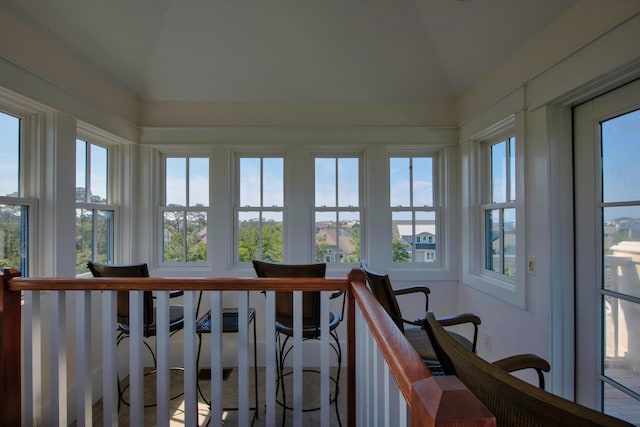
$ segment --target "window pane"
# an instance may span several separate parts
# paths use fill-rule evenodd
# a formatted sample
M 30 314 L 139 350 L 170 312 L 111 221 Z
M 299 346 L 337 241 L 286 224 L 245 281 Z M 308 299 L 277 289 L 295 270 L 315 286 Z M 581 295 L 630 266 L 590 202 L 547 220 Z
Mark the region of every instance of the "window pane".
M 86 185 L 86 170 L 87 166 L 86 162 L 87 154 L 87 142 L 80 140 L 76 140 L 76 202 L 87 202 Z
M 107 203 L 107 149 L 102 147 L 91 144 L 91 178 L 90 183 L 91 187 L 90 202 L 95 203 Z
M 504 223 L 503 228 L 503 261 L 504 269 L 503 274 L 510 276 L 515 276 L 516 272 L 516 212 L 515 208 L 503 209 L 503 219 Z
M 89 209 L 76 209 L 76 274 L 81 274 L 89 271 L 87 265 L 88 262 L 93 260 L 93 210 Z
M 502 254 L 502 242 L 500 230 L 500 210 L 497 209 L 485 211 L 485 224 L 486 248 L 485 252 L 486 256 L 485 263 L 485 269 L 499 273 L 500 273 L 500 262 Z
M 261 257 L 260 216 L 258 212 L 239 212 L 238 225 L 239 262 L 250 262 L 255 259 L 260 261 Z
M 262 221 L 262 260 L 270 262 L 283 262 L 283 229 L 282 212 L 263 212 Z
M 5 268 L 11 267 L 20 270 L 25 277 L 28 272 L 27 267 L 28 243 L 28 209 L 26 206 L 12 205 L 0 205 L 0 267 Z
M 204 207 L 209 206 L 209 158 L 189 158 L 189 204 L 191 207 L 202 206 Z
M 334 263 L 337 261 L 334 258 L 337 248 L 336 235 L 337 212 L 333 211 L 334 212 L 316 212 L 315 219 L 315 261 L 318 262 Z
M 283 158 L 263 158 L 263 190 L 263 202 L 262 206 L 267 207 L 282 207 L 284 204 L 284 197 Z
M 604 406 L 603 411 L 608 414 L 625 420 L 635 425 L 640 425 L 640 411 L 637 410 L 639 404 L 638 400 L 627 394 L 603 382 Z
M 97 229 L 95 235 L 95 252 L 93 260 L 103 263 L 113 263 L 113 246 L 114 224 L 114 215 L 113 211 L 101 210 L 97 210 L 96 225 Z
M 338 158 L 338 206 L 345 207 L 355 207 L 359 206 L 359 158 Z
M 491 146 L 491 203 L 502 203 L 506 201 L 506 181 L 507 177 L 506 172 L 506 141 L 501 142 Z
M 0 160 L 0 194 L 8 196 L 19 196 L 19 183 L 20 135 L 20 119 L 0 112 L 0 149 L 2 153 L 2 157 Z
M 206 211 L 201 211 L 199 212 L 191 212 L 187 213 L 187 228 L 186 232 L 187 246 L 187 262 L 205 262 L 207 259 L 207 215 Z
M 338 219 L 339 226 L 338 233 L 338 241 L 339 261 L 343 263 L 360 263 L 360 216 L 359 212 L 338 212 Z
M 185 213 L 181 211 L 176 211 L 174 212 L 164 212 L 163 217 L 163 262 L 184 262 L 184 229 Z
M 166 165 L 165 173 L 166 181 L 166 206 L 181 206 L 186 207 L 186 158 L 166 158 Z
M 608 207 L 603 209 L 603 223 L 602 230 L 604 275 L 603 280 L 603 285 L 605 289 L 640 298 L 640 277 L 637 272 L 640 268 L 638 264 L 638 253 L 640 246 L 640 206 L 624 206 L 622 207 Z
M 637 172 L 637 160 L 640 156 L 640 109 L 602 123 L 602 197 L 604 202 L 636 201 L 640 200 L 640 176 Z
M 413 182 L 413 206 L 433 206 L 433 181 L 432 158 L 414 158 L 412 162 Z
M 261 207 L 261 198 L 260 200 L 262 182 L 261 179 L 260 158 L 240 158 L 240 206 L 249 207 Z
M 436 217 L 435 212 L 429 211 L 417 211 L 415 214 L 415 249 L 414 262 L 436 262 Z
M 336 207 L 336 158 L 315 158 L 315 207 Z
M 510 194 L 509 201 L 516 201 L 516 141 L 515 137 L 511 137 L 509 141 L 509 153 L 510 175 L 509 179 L 510 187 Z
M 410 263 L 412 260 L 412 245 L 413 237 L 412 212 L 392 212 L 392 261 L 399 263 Z
M 395 207 L 401 206 L 405 207 L 410 206 L 410 164 L 408 158 L 390 158 L 390 206 Z

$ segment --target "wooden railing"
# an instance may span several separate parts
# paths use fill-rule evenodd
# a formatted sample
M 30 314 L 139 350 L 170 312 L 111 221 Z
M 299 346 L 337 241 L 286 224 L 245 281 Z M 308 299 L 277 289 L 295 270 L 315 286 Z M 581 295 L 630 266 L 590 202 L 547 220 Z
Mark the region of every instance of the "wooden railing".
M 19 278 L 17 271 L 5 270 L 0 291 L 0 356 L 0 393 L 0 426 L 15 426 L 27 424 L 21 411 L 23 405 L 21 385 L 24 375 L 21 371 L 21 291 L 89 291 L 93 290 L 112 291 L 138 291 L 151 290 L 166 294 L 170 291 L 178 289 L 185 291 L 185 297 L 192 291 L 308 291 L 344 291 L 348 294 L 347 315 L 347 426 L 368 425 L 358 410 L 359 401 L 356 387 L 359 375 L 364 375 L 370 367 L 361 366 L 356 363 L 358 349 L 356 337 L 366 333 L 371 334 L 398 389 L 404 398 L 409 413 L 412 426 L 493 426 L 496 422 L 483 406 L 456 378 L 433 377 L 410 345 L 373 297 L 366 287 L 364 274 L 359 270 L 353 270 L 347 279 L 290 279 L 256 278 L 247 279 L 229 278 L 202 279 L 194 278 Z M 193 392 L 187 397 L 185 384 L 185 397 L 187 412 L 191 406 L 187 400 L 195 398 Z M 356 330 L 357 318 L 363 319 L 364 331 Z M 397 420 L 388 421 L 377 425 L 399 425 Z M 191 318 L 195 317 L 195 311 L 191 310 Z M 267 426 L 274 421 L 267 419 Z M 194 303 L 191 295 L 189 302 Z

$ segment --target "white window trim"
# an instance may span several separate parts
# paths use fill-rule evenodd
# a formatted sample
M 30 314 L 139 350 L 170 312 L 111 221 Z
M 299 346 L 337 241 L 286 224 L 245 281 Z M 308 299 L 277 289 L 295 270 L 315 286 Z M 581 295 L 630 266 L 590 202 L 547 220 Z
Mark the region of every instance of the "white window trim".
M 521 308 L 526 308 L 526 285 L 525 204 L 524 179 L 525 175 L 524 160 L 525 135 L 524 122 L 524 111 L 512 115 L 470 138 L 466 143 L 468 170 L 465 184 L 467 191 L 461 191 L 469 197 L 463 200 L 463 236 L 468 236 L 462 239 L 463 263 L 463 282 L 467 285 Z M 484 152 L 486 144 L 507 136 L 516 136 L 516 199 L 515 203 L 517 224 L 516 233 L 516 275 L 511 277 L 485 270 L 484 247 L 484 211 L 482 207 L 486 202 L 485 194 L 486 178 L 484 172 L 487 166 Z
M 366 238 L 364 234 L 365 225 L 364 172 L 364 165 L 365 161 L 362 150 L 358 148 L 352 151 L 331 149 L 321 150 L 315 150 L 311 152 L 312 183 L 313 190 L 312 194 L 311 205 L 312 214 L 311 221 L 311 240 L 313 247 L 311 248 L 312 262 L 316 259 L 315 244 L 315 221 L 316 213 L 326 211 L 349 212 L 358 212 L 360 224 L 360 260 L 365 259 L 363 252 L 366 247 Z M 356 207 L 319 207 L 315 206 L 315 158 L 358 158 L 358 192 L 358 201 L 359 205 Z M 338 267 L 349 268 L 359 267 L 360 262 L 356 263 L 339 263 L 328 264 L 328 268 L 334 268 Z
M 240 211 L 254 211 L 258 212 L 267 211 L 282 212 L 283 230 L 283 245 L 282 252 L 283 262 L 288 262 L 287 254 L 288 250 L 287 239 L 287 191 L 289 186 L 287 176 L 287 170 L 288 164 L 286 151 L 279 148 L 272 148 L 264 147 L 264 148 L 241 150 L 233 151 L 231 155 L 233 162 L 232 174 L 233 178 L 232 183 L 232 203 L 231 230 L 233 230 L 231 245 L 231 256 L 229 259 L 230 264 L 237 269 L 246 269 L 252 264 L 249 262 L 243 262 L 239 261 L 239 237 L 238 216 Z M 255 207 L 246 207 L 240 206 L 240 158 L 283 158 L 283 207 L 269 207 L 265 206 Z
M 447 213 L 452 211 L 450 192 L 454 179 L 451 175 L 447 176 L 447 171 L 455 170 L 450 163 L 455 157 L 451 151 L 456 149 L 448 146 L 431 146 L 427 151 L 422 147 L 410 146 L 406 147 L 387 147 L 386 158 L 386 172 L 385 203 L 388 214 L 388 226 L 387 270 L 399 280 L 415 280 L 417 275 L 422 276 L 425 271 L 429 272 L 429 279 L 448 280 L 455 278 L 455 274 L 453 266 L 454 262 L 450 249 L 454 246 L 451 241 L 454 237 L 451 228 L 453 221 L 447 219 Z M 392 262 L 391 225 L 393 207 L 390 206 L 389 197 L 389 162 L 391 157 L 433 157 L 433 164 L 434 196 L 432 209 L 436 214 L 436 239 L 437 244 L 436 257 L 436 262 L 424 262 L 396 263 Z
M 208 235 L 207 242 L 207 260 L 204 262 L 165 262 L 163 251 L 163 216 L 165 211 L 172 211 L 176 209 L 166 207 L 165 193 L 166 183 L 166 158 L 207 158 L 209 162 L 209 204 L 204 209 L 200 207 L 185 207 L 179 210 L 186 212 L 193 211 L 201 212 L 203 210 L 207 212 L 207 224 L 210 225 L 213 215 L 212 211 L 213 207 L 212 189 L 213 185 L 212 170 L 212 155 L 209 147 L 198 146 L 188 148 L 182 147 L 178 148 L 172 147 L 167 147 L 156 152 L 156 163 L 157 179 L 155 179 L 155 186 L 153 190 L 156 196 L 157 203 L 155 219 L 152 229 L 157 231 L 151 235 L 152 247 L 155 247 L 156 251 L 157 262 L 148 264 L 155 266 L 159 269 L 173 269 L 177 270 L 186 269 L 190 271 L 197 270 L 210 270 L 212 263 L 212 243 L 213 239 Z M 212 228 L 208 227 L 208 234 Z

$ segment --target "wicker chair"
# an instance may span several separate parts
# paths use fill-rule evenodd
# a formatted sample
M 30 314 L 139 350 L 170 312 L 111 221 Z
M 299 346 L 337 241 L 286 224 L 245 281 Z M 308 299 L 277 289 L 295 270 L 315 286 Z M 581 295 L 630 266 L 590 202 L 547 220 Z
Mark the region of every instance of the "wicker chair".
M 512 375 L 494 363 L 487 362 L 461 345 L 444 330 L 432 312 L 428 312 L 426 318 L 425 327 L 446 370 L 456 375 L 465 385 L 496 416 L 497 427 L 508 426 L 518 427 L 523 426 L 557 427 L 576 426 L 605 426 L 609 427 L 622 426 L 630 427 L 631 424 L 552 394 L 530 384 Z

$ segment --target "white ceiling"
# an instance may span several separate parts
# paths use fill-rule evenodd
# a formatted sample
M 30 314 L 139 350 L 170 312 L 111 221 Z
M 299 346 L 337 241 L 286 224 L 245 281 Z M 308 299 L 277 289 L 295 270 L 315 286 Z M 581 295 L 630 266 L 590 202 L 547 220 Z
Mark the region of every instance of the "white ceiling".
M 574 0 L 137 0 L 0 0 L 2 6 L 76 54 L 85 62 L 144 99 L 154 101 L 383 101 L 450 100 L 457 98 L 519 47 L 573 4 Z

